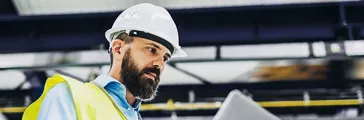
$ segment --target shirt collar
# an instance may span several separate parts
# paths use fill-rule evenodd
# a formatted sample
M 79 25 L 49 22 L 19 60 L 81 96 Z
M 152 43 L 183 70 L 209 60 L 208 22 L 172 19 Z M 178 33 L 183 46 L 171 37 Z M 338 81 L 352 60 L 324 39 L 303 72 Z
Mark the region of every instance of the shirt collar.
M 114 82 L 121 83 L 112 77 L 108 75 L 101 75 L 99 76 L 93 81 L 102 87 L 104 88 L 105 86 L 112 82 Z M 125 87 L 124 84 L 123 86 Z
M 135 104 L 133 106 L 134 110 L 139 111 L 140 106 L 142 101 L 138 99 L 136 99 Z
M 108 75 L 101 75 L 97 77 L 94 81 L 96 83 L 100 86 L 104 88 L 109 84 L 111 83 L 115 83 L 113 82 L 120 84 L 121 90 L 121 91 L 125 96 L 126 92 L 126 87 L 121 83 L 119 81 Z M 132 107 L 137 111 L 139 111 L 140 106 L 141 102 L 140 100 L 136 99 L 135 103 Z

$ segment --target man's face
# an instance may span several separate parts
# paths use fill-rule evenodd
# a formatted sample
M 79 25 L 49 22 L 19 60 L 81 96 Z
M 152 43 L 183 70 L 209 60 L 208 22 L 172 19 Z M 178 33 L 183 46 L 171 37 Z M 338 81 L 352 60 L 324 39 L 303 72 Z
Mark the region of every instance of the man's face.
M 160 74 L 163 72 L 165 63 L 169 58 L 170 54 L 168 49 L 162 45 L 156 42 L 141 38 L 135 37 L 132 43 L 130 43 L 130 48 L 126 50 L 125 54 L 122 60 L 121 71 L 120 76 L 124 84 L 135 97 L 143 101 L 148 101 L 153 99 L 156 95 L 156 94 L 160 80 Z

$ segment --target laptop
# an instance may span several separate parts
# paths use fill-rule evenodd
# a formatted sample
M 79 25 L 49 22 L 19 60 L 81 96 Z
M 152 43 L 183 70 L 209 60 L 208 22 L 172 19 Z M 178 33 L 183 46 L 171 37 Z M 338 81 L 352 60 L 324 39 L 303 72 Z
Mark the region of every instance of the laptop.
M 213 120 L 280 120 L 280 118 L 272 114 L 263 108 L 262 107 L 247 96 L 243 94 L 238 90 L 234 90 L 229 93 L 229 94 L 215 116 L 214 116 Z

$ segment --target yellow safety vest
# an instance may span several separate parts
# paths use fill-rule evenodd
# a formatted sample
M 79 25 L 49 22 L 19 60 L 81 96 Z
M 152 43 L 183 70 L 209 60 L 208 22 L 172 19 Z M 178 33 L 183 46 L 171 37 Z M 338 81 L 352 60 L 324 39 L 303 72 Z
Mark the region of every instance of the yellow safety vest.
M 127 120 L 123 113 L 119 109 L 115 103 L 105 91 L 94 85 L 90 83 L 83 83 L 79 81 L 66 76 L 61 75 L 57 74 L 47 80 L 45 86 L 44 90 L 40 98 L 30 105 L 26 110 L 23 115 L 23 120 L 36 120 L 42 103 L 46 95 L 50 88 L 61 82 L 66 82 L 68 85 L 72 95 L 76 113 L 78 120 Z

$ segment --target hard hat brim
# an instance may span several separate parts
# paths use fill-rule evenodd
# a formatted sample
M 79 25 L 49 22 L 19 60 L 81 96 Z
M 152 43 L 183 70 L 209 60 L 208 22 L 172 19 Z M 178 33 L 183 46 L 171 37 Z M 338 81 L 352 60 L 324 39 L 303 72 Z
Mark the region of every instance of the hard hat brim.
M 173 56 L 172 54 L 172 57 L 187 57 L 187 53 L 180 48 L 179 49 L 178 48 L 176 52 Z

